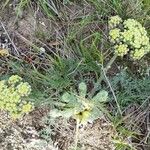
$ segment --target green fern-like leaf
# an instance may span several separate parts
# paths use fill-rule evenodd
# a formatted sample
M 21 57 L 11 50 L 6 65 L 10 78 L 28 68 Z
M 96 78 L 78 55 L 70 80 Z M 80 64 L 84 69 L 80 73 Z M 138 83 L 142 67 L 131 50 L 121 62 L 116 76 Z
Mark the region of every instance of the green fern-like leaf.
M 103 114 L 101 110 L 99 108 L 95 107 L 94 108 L 91 112 L 90 117 L 89 115 L 88 121 L 92 123 L 93 121 L 101 117 L 102 115 L 103 117 Z

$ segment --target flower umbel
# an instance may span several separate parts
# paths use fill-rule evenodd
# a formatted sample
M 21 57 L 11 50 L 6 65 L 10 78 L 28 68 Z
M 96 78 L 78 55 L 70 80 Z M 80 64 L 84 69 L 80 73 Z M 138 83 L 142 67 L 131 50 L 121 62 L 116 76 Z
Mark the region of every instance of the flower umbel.
M 110 19 L 108 23 L 109 27 L 112 28 L 117 27 L 117 25 L 119 25 L 122 21 L 122 19 L 118 16 L 114 16 L 110 17 Z
M 111 42 L 116 43 L 114 42 L 119 42 L 120 34 L 120 29 L 116 28 L 111 30 L 110 30 L 109 34 Z
M 123 56 L 128 54 L 129 53 L 130 58 L 133 60 L 138 60 L 142 58 L 143 56 L 149 52 L 150 52 L 150 43 L 149 38 L 148 38 L 146 29 L 137 21 L 133 19 L 129 19 L 122 21 L 122 19 L 118 16 L 114 16 L 112 17 L 111 17 L 108 23 L 109 23 L 110 30 L 109 33 L 110 40 L 113 44 L 114 46 L 114 50 L 116 55 L 119 56 L 123 57 Z
M 8 79 L 8 83 L 12 84 L 12 85 L 22 80 L 22 78 L 17 75 L 13 75 Z
M 13 119 L 19 118 L 26 113 L 29 113 L 33 108 L 33 104 L 27 101 L 27 99 L 31 91 L 31 86 L 26 82 L 22 82 L 22 78 L 17 75 L 12 75 L 8 80 L 4 80 L 0 81 L 0 110 L 7 111 Z
M 31 90 L 31 89 L 30 85 L 26 82 L 24 83 L 22 82 L 16 87 L 18 92 L 21 96 L 28 96 L 30 94 Z
M 116 45 L 115 48 L 115 52 L 117 55 L 122 57 L 128 53 L 129 49 L 128 50 L 128 45 L 124 44 L 118 44 L 120 45 Z

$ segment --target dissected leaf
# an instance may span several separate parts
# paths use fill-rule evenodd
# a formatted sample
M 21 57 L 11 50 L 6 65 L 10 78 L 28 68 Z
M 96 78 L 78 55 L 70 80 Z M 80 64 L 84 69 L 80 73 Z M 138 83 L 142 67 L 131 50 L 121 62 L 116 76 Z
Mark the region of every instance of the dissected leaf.
M 55 101 L 54 104 L 56 107 L 65 107 L 67 105 L 65 103 L 57 101 Z
M 61 111 L 57 109 L 54 109 L 50 111 L 50 116 L 54 118 L 60 117 L 61 115 Z
M 87 85 L 83 82 L 82 81 L 79 85 L 79 95 L 83 97 L 85 97 L 87 92 Z
M 71 109 L 66 109 L 62 111 L 61 112 L 61 116 L 65 118 L 69 118 L 74 115 L 74 109 L 70 108 Z
M 108 92 L 103 90 L 104 91 L 100 91 L 100 92 L 96 94 L 97 95 L 93 97 L 92 101 L 96 102 L 94 103 L 101 102 L 106 102 L 108 97 Z
M 73 116 L 74 112 L 74 109 L 71 108 L 69 109 L 70 108 L 63 110 L 54 109 L 50 112 L 50 116 L 53 118 L 62 117 L 67 118 L 71 118 L 69 117 Z
M 84 110 L 84 106 L 79 103 L 76 103 L 75 106 L 75 112 L 76 114 L 83 111 Z
M 66 94 L 65 92 L 62 96 L 62 101 L 67 103 L 71 102 L 75 102 L 76 101 L 76 97 L 72 94 L 70 94 L 66 92 Z
M 98 108 L 96 107 L 95 106 L 93 110 L 92 110 L 88 119 L 88 122 L 92 123 L 93 121 L 97 119 L 103 115 L 102 111 Z

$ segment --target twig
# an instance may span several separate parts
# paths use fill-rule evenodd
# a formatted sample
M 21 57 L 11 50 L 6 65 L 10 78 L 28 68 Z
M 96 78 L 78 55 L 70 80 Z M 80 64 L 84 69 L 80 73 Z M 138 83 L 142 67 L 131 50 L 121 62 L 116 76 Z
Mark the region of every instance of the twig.
M 19 53 L 14 43 L 10 37 L 3 23 L 2 22 L 1 20 L 0 22 L 5 32 L 11 43 L 14 48 L 15 51 L 18 56 L 19 56 Z
M 36 49 L 40 49 L 30 41 L 27 39 L 22 35 L 18 32 L 15 32 L 16 36 L 20 38 L 27 44 L 35 48 Z

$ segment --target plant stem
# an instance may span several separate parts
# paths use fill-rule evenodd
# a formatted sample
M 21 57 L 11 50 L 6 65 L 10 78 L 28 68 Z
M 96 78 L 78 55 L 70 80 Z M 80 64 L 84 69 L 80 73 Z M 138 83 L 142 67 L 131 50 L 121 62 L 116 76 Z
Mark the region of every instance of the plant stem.
M 98 89 L 99 87 L 99 86 L 104 79 L 105 78 L 102 70 L 101 73 L 99 80 L 98 78 L 96 85 L 95 83 L 95 86 L 91 92 L 92 97 Z M 106 74 L 108 70 L 114 62 L 116 60 L 117 56 L 118 55 L 114 55 L 110 60 L 104 69 L 105 71 Z
M 78 141 L 79 129 L 79 119 L 77 119 L 76 122 L 76 126 L 75 139 L 75 146 L 74 150 L 77 150 L 78 146 Z
M 103 74 L 108 84 L 108 86 L 109 86 L 112 93 L 117 106 L 119 112 L 122 117 L 122 112 L 119 104 L 115 95 L 115 93 L 111 85 L 111 83 L 110 83 L 108 78 L 107 78 L 105 70 L 102 68 L 103 72 Z
M 117 56 L 118 55 L 114 55 L 108 63 L 105 68 L 105 72 L 109 71 L 108 70 L 114 62 L 116 60 Z

